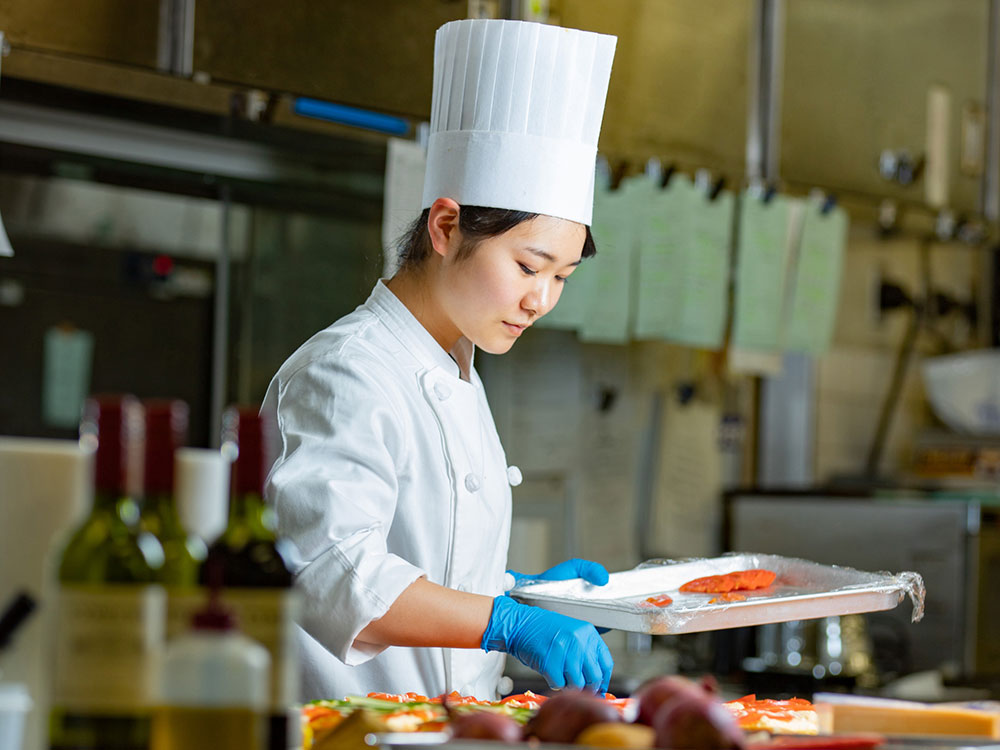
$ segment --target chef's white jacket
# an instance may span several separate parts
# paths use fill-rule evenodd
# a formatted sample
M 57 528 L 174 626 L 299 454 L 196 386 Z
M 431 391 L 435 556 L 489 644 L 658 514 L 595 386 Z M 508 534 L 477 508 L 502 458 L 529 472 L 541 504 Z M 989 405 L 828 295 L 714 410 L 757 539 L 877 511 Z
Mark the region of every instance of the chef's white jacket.
M 298 557 L 292 562 L 305 599 L 298 641 L 302 660 L 303 700 L 340 698 L 351 693 L 416 691 L 431 697 L 450 690 L 494 700 L 505 656 L 474 649 L 379 647 L 354 642 L 361 629 L 382 616 L 403 590 L 419 577 L 459 590 L 494 596 L 502 594 L 510 528 L 511 496 L 505 457 L 479 377 L 472 366 L 473 345 L 463 338 L 449 356 L 381 280 L 363 305 L 307 341 L 282 365 L 269 386 L 261 411 L 276 413 L 281 449 L 267 479 L 266 494 L 276 509 L 279 534 L 293 543 Z

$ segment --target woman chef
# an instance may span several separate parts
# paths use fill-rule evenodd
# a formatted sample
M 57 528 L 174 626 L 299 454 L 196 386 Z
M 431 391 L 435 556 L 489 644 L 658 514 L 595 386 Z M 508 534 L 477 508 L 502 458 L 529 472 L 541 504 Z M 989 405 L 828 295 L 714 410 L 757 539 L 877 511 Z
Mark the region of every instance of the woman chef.
M 508 351 L 521 333 L 555 305 L 566 279 L 594 247 L 590 232 L 596 148 L 615 43 L 614 37 L 538 24 L 493 19 L 449 22 L 437 31 L 431 122 L 422 215 L 404 241 L 400 271 L 385 283 L 379 281 L 365 304 L 310 339 L 283 364 L 271 383 L 261 411 L 276 414 L 282 447 L 268 478 L 267 493 L 277 512 L 279 532 L 297 547 L 296 574 L 306 602 L 299 622 L 305 700 L 375 692 L 437 694 L 453 691 L 495 700 L 506 652 L 540 672 L 551 686 L 606 690 L 614 663 L 592 624 L 516 602 L 504 594 L 522 574 L 505 574 L 511 515 L 510 483 L 519 481 L 515 467 L 508 467 L 473 360 L 474 347 L 496 354 Z M 534 578 L 557 579 L 581 577 L 599 585 L 608 574 L 599 564 L 574 559 Z

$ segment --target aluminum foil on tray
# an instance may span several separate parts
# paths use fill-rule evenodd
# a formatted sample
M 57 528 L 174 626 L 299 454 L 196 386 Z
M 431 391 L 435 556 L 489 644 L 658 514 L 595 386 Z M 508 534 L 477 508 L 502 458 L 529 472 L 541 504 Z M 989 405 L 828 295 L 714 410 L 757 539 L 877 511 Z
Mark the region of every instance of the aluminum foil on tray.
M 925 589 L 921 576 L 915 572 L 875 573 L 774 555 L 733 552 L 716 558 L 648 561 L 631 570 L 611 573 L 608 585 L 595 586 L 578 578 L 564 581 L 534 581 L 513 589 L 510 593 L 516 600 L 593 623 L 597 626 L 651 634 L 678 634 L 893 609 L 908 595 L 913 605 L 912 621 L 922 619 Z M 746 599 L 725 602 L 720 595 L 680 592 L 679 587 L 693 579 L 750 569 L 767 569 L 777 574 L 773 583 L 765 588 L 737 592 Z M 665 594 L 673 601 L 662 607 L 649 601 Z

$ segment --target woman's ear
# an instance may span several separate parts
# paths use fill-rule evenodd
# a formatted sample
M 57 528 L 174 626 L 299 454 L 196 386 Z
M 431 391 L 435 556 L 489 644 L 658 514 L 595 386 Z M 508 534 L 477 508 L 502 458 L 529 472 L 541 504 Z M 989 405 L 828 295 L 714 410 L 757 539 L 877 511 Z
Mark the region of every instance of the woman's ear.
M 441 257 L 447 257 L 456 246 L 459 240 L 459 221 L 460 207 L 457 202 L 449 198 L 437 198 L 429 209 L 428 228 L 430 240 L 434 251 Z

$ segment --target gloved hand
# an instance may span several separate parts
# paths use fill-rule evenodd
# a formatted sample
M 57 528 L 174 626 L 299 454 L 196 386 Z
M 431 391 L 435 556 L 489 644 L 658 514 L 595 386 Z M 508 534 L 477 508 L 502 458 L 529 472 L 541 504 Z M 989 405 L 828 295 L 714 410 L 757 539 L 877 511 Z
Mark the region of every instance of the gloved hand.
M 588 582 L 597 585 L 606 585 L 609 579 L 608 571 L 600 564 L 592 561 L 574 558 L 563 562 L 539 574 L 525 574 L 512 570 L 507 571 L 514 579 L 514 585 L 518 586 L 528 581 L 535 580 L 566 580 L 580 577 Z
M 575 687 L 602 694 L 607 691 L 614 664 L 610 652 L 594 627 L 589 623 L 546 610 L 516 602 L 511 597 L 504 595 L 495 598 L 489 623 L 483 635 L 481 646 L 485 651 L 503 651 L 514 656 L 525 665 L 539 672 L 552 688 Z

